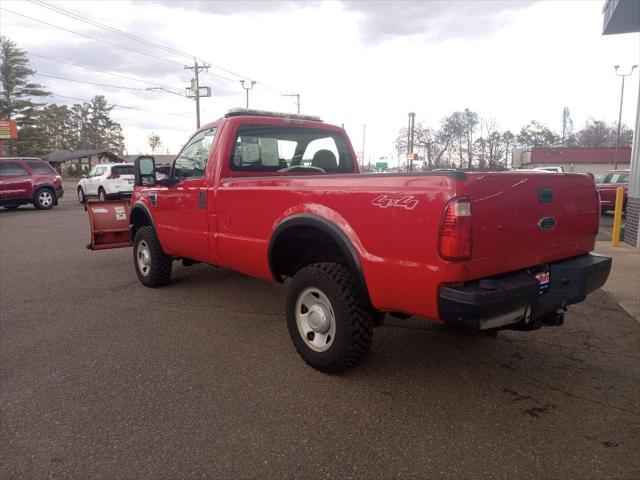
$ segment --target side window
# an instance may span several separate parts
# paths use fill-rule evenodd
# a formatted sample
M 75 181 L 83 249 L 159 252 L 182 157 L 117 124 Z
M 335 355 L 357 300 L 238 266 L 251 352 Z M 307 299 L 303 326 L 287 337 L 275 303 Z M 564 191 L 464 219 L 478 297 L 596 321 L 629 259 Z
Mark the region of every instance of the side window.
M 106 167 L 104 166 L 98 166 L 95 171 L 94 176 L 100 176 L 104 174 L 106 170 Z
M 35 162 L 27 162 L 28 165 L 34 173 L 41 174 L 48 174 L 55 173 L 55 170 L 49 164 L 42 162 L 37 161 L 39 162 L 33 161 Z
M 198 133 L 188 142 L 176 159 L 173 170 L 173 177 L 178 180 L 203 178 L 206 168 L 210 151 L 216 134 L 217 128 L 213 128 Z
M 603 184 L 607 184 L 612 183 L 612 174 L 607 174 L 604 178 L 602 182 Z
M 618 179 L 617 182 L 618 183 L 629 183 L 629 174 L 621 174 Z
M 18 163 L 10 162 L 0 162 L 0 176 L 29 176 L 28 172 Z

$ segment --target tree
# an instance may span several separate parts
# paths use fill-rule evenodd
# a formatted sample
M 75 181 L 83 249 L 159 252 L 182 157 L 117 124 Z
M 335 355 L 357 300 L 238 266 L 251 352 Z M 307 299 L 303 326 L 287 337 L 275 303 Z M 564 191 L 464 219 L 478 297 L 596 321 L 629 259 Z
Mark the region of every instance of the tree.
M 35 73 L 30 67 L 26 52 L 18 48 L 15 42 L 4 36 L 0 36 L 0 83 L 2 87 L 0 94 L 0 118 L 16 119 L 19 129 L 19 136 L 17 144 L 17 155 L 28 155 L 35 149 L 29 144 L 35 129 L 35 118 L 41 104 L 35 103 L 31 98 L 45 96 L 49 94 L 41 85 L 30 82 L 30 77 Z
M 152 132 L 149 136 L 148 139 L 149 146 L 152 152 L 152 154 L 155 154 L 157 149 L 161 147 L 162 146 L 162 142 L 159 136 Z
M 604 120 L 597 120 L 590 118 L 585 122 L 585 126 L 577 133 L 577 142 L 580 147 L 615 147 L 617 143 L 617 124 L 612 123 L 608 123 Z M 632 145 L 633 131 L 624 125 L 621 126 L 620 143 L 620 147 L 628 147 Z
M 520 132 L 517 137 L 518 144 L 523 148 L 529 149 L 535 147 L 549 147 L 556 146 L 560 143 L 560 139 L 558 135 L 552 131 L 545 125 L 537 121 L 533 120 L 529 124 L 522 127 Z

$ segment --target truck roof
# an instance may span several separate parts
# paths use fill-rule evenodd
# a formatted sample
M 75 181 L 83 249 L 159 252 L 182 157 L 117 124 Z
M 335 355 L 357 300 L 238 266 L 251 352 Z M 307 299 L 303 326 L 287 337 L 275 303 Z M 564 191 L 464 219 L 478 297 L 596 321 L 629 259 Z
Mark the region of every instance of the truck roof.
M 305 115 L 282 112 L 277 112 L 243 108 L 232 108 L 223 117 L 227 118 L 239 116 L 260 116 L 265 117 L 288 118 L 304 120 L 310 120 L 319 122 L 323 122 L 319 116 Z

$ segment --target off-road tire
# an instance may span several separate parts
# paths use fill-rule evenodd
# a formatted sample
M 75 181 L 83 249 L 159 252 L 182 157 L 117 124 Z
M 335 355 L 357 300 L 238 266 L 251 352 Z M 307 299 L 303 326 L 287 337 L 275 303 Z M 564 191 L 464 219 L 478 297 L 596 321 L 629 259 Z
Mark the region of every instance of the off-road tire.
M 51 188 L 47 187 L 40 187 L 36 192 L 33 198 L 33 204 L 37 209 L 42 210 L 47 210 L 52 208 L 56 203 L 56 194 Z M 43 192 L 49 193 L 51 200 L 49 204 L 43 204 L 40 197 Z
M 153 288 L 165 285 L 170 281 L 172 270 L 172 258 L 163 252 L 154 230 L 151 226 L 139 227 L 134 238 L 133 253 L 133 257 L 134 267 L 140 282 L 147 287 Z M 137 258 L 139 245 L 144 241 L 148 247 L 150 255 L 150 267 L 149 271 L 145 276 L 140 269 Z
M 373 334 L 372 310 L 366 306 L 361 289 L 349 268 L 335 263 L 319 263 L 306 266 L 299 270 L 288 284 L 286 303 L 286 315 L 289 332 L 296 349 L 305 362 L 315 369 L 327 373 L 339 372 L 355 366 L 360 363 L 369 351 Z M 322 291 L 329 298 L 334 313 L 336 325 L 335 337 L 331 346 L 328 350 L 321 352 L 316 351 L 307 346 L 298 328 L 296 318 L 296 306 L 299 295 L 312 286 Z

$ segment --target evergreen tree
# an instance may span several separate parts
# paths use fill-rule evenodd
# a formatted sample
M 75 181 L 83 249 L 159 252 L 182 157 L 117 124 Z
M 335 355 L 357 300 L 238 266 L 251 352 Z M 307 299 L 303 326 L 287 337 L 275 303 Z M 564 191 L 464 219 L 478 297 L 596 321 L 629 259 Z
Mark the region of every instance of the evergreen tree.
M 39 140 L 37 138 L 36 123 L 41 104 L 35 103 L 31 98 L 36 97 L 43 97 L 49 94 L 41 85 L 29 81 L 34 72 L 30 67 L 26 52 L 18 48 L 15 42 L 4 36 L 0 36 L 0 82 L 2 89 L 0 93 L 0 118 L 16 119 L 19 129 L 18 140 L 13 147 L 13 153 L 20 155 L 32 155 L 37 153 Z

